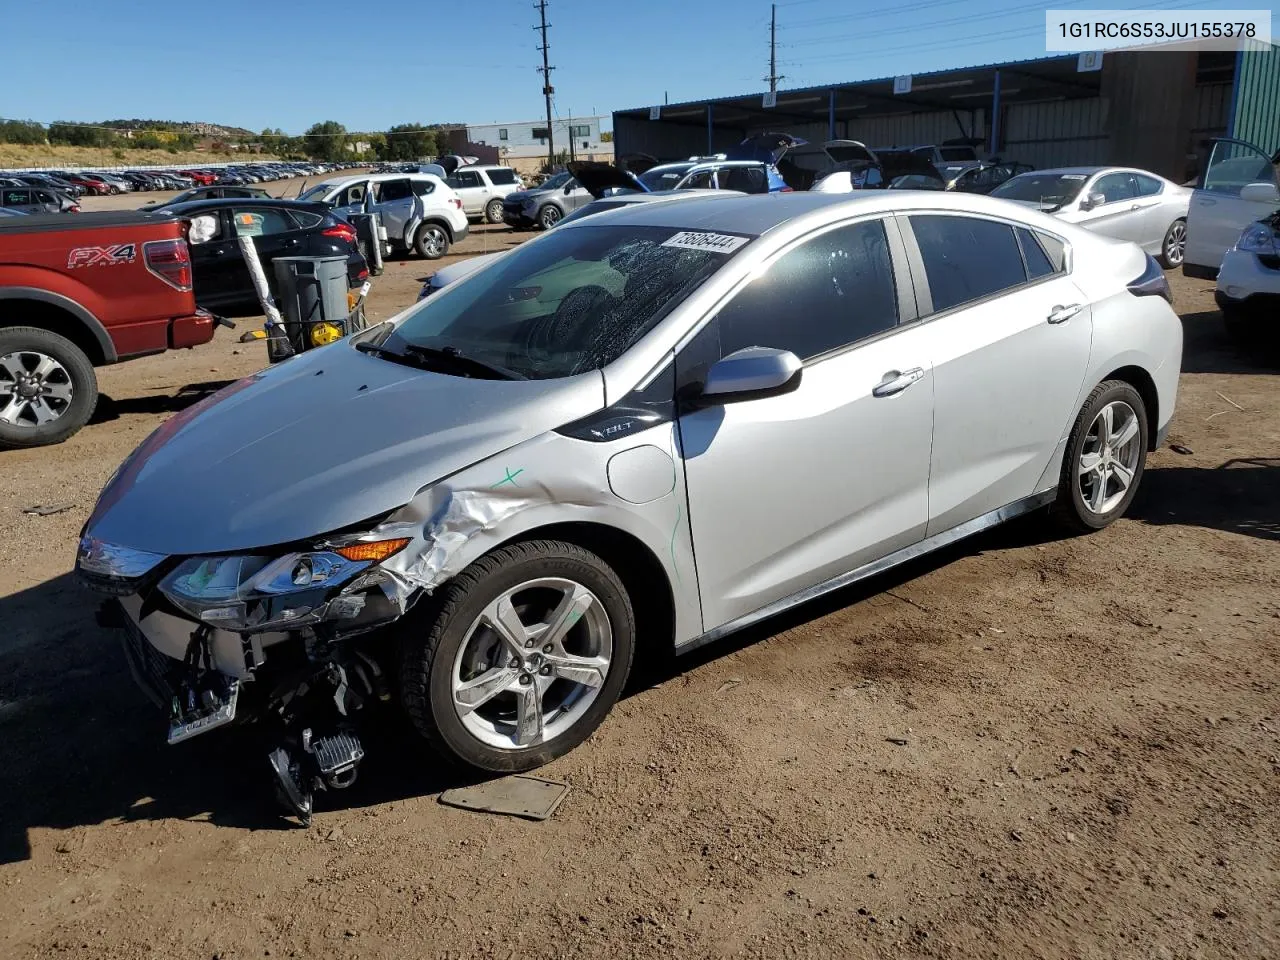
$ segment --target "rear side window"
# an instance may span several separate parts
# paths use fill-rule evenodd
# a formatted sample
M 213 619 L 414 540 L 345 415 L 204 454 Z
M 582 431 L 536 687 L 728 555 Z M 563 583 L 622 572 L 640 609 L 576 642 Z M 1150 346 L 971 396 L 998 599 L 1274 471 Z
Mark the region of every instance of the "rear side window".
M 417 179 L 410 181 L 413 192 L 418 196 L 426 196 L 432 193 L 434 189 L 434 183 L 428 180 Z
M 325 218 L 313 212 L 296 210 L 290 210 L 289 215 L 296 223 L 299 228 L 304 229 L 310 229 L 320 225 Z
M 487 171 L 489 178 L 494 185 L 510 185 L 516 183 L 514 171 L 508 168 L 495 168 Z
M 56 204 L 59 202 L 56 197 L 46 191 L 33 191 L 32 193 L 35 203 L 48 204 Z
M 1033 232 L 1024 228 L 1017 228 L 1016 232 L 1023 255 L 1028 279 L 1033 280 L 1054 274 L 1056 269 L 1043 249 Z
M 392 180 L 378 184 L 378 203 L 384 203 L 396 201 L 408 198 L 413 195 L 409 180 Z
M 1155 195 L 1161 192 L 1162 186 L 1161 181 L 1153 177 L 1141 174 L 1133 174 L 1133 178 L 1136 184 L 1136 195 L 1142 197 Z
M 29 191 L 21 189 L 8 188 L 3 191 L 3 200 L 0 205 L 7 206 L 17 206 L 29 204 Z
M 937 215 L 914 215 L 909 218 L 923 261 L 935 312 L 939 312 L 995 294 L 1025 282 L 1026 276 L 1022 258 L 1013 228 L 1005 224 L 969 217 Z
M 1066 268 L 1066 258 L 1065 245 L 1055 237 L 1036 231 L 1036 236 L 1054 268 L 1054 272 L 1064 272 Z
M 253 237 L 270 235 L 288 232 L 297 229 L 288 214 L 282 210 L 266 207 L 253 207 L 249 208 L 232 208 L 231 217 L 236 235 Z
M 884 227 L 881 221 L 869 221 L 835 229 L 810 240 L 788 252 L 742 290 L 717 314 L 722 356 L 751 345 L 790 350 L 804 360 L 856 342 L 896 326 L 898 317 L 894 276 Z

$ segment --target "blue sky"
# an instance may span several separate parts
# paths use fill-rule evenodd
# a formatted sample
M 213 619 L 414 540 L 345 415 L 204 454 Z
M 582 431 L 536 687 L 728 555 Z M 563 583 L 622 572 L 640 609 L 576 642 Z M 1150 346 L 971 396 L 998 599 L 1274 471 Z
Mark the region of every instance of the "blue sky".
M 49 19 L 41 4 L 11 5 L 4 16 L 6 36 L 24 39 L 7 45 L 0 61 L 0 116 L 46 121 L 142 117 L 215 122 L 257 129 L 273 125 L 297 134 L 314 121 L 334 118 L 353 130 L 377 130 L 401 122 L 483 122 L 531 119 L 542 115 L 535 12 L 529 0 L 467 0 L 443 4 L 384 0 L 368 4 L 321 0 L 223 0 L 215 4 L 114 0 L 68 22 Z M 768 63 L 769 3 L 761 0 L 644 0 L 628 3 L 551 0 L 548 13 L 558 115 L 607 114 L 614 109 L 763 90 Z M 1044 9 L 1232 8 L 1244 2 L 1055 0 L 1051 5 L 1019 0 L 905 0 L 888 9 L 836 0 L 790 0 L 778 3 L 780 88 L 893 75 L 1044 55 Z

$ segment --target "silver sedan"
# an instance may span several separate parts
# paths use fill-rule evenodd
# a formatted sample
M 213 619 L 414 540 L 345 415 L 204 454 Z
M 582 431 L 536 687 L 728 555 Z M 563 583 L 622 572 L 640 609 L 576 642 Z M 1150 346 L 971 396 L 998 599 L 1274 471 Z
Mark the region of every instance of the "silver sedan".
M 287 713 L 273 761 L 285 795 L 305 815 L 307 783 L 344 787 L 363 752 L 355 738 L 356 713 L 397 695 L 416 730 L 446 758 L 494 773 L 530 769 L 562 755 L 593 733 L 619 696 L 634 664 L 698 647 L 803 602 L 1036 509 L 1078 534 L 1102 529 L 1125 513 L 1141 483 L 1146 455 L 1163 441 L 1175 407 L 1183 332 L 1162 269 L 1139 249 L 1011 203 L 952 192 L 870 190 L 841 195 L 802 193 L 635 203 L 548 231 L 386 322 L 258 374 L 169 420 L 119 470 L 87 523 L 77 563 L 83 579 L 113 594 L 140 677 L 171 710 L 171 742 L 269 710 L 258 693 L 308 684 Z
M 996 188 L 990 195 L 1024 204 L 1104 235 L 1136 243 L 1168 269 L 1180 266 L 1184 258 L 1187 234 L 1187 216 L 1192 191 L 1148 171 L 1121 167 L 1071 167 L 1028 172 L 1015 177 Z

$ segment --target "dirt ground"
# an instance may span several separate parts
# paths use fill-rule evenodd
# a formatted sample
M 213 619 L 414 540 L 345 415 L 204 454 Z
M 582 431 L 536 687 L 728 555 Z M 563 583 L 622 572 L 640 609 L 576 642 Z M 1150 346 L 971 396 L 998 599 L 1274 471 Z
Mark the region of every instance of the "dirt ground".
M 1276 368 L 1260 366 L 1226 342 L 1207 284 L 1171 277 L 1188 338 L 1173 440 L 1190 452 L 1156 452 L 1128 517 L 1096 536 L 1057 540 L 1032 518 L 988 534 L 674 663 L 653 665 L 593 739 L 543 772 L 573 785 L 555 818 L 540 824 L 463 812 L 435 802 L 452 780 L 394 724 L 372 738 L 360 781 L 347 793 L 321 795 L 311 828 L 290 828 L 270 808 L 263 757 L 242 752 L 234 735 L 166 748 L 163 721 L 133 688 L 115 642 L 94 624 L 95 600 L 71 581 L 75 540 L 100 488 L 124 456 L 165 417 L 217 385 L 259 368 L 264 350 L 222 330 L 212 345 L 101 370 L 104 397 L 97 420 L 62 447 L 0 455 L 0 956 L 23 957 L 822 957 L 1263 958 L 1280 956 L 1280 397 Z M 425 263 L 405 259 L 375 281 L 369 312 L 383 318 L 413 301 Z M 498 248 L 518 238 L 497 227 L 475 232 L 459 253 Z M 70 505 L 50 517 L 23 514 L 32 505 Z

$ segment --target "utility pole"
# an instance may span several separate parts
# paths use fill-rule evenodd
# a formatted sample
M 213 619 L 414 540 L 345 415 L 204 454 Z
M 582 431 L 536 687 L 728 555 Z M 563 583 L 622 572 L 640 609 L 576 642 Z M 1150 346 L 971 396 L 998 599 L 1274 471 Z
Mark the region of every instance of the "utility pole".
M 770 46 L 770 58 L 769 75 L 763 79 L 768 80 L 770 92 L 776 94 L 777 86 L 777 81 L 785 78 L 776 72 L 776 2 L 771 7 Z
M 552 124 L 552 97 L 554 89 L 550 79 L 550 72 L 556 68 L 549 65 L 548 55 L 549 47 L 547 40 L 547 31 L 550 25 L 546 19 L 547 0 L 541 0 L 533 6 L 540 12 L 540 25 L 533 28 L 541 33 L 541 44 L 539 48 L 542 54 L 542 66 L 539 70 L 543 78 L 543 90 L 545 105 L 548 140 L 548 164 L 553 163 L 555 154 L 554 145 L 554 132 Z

